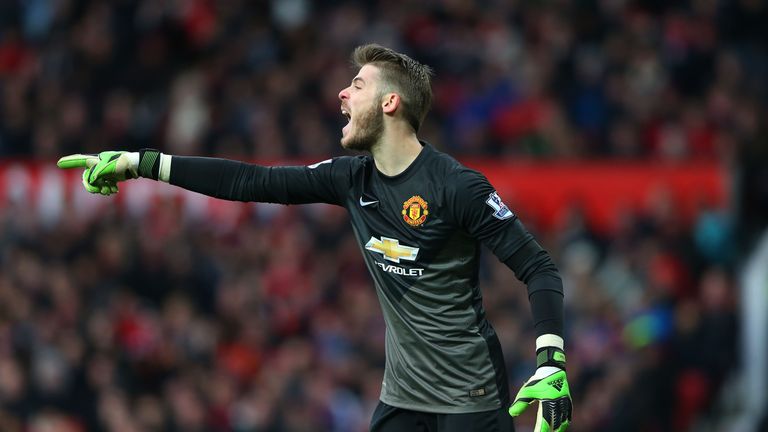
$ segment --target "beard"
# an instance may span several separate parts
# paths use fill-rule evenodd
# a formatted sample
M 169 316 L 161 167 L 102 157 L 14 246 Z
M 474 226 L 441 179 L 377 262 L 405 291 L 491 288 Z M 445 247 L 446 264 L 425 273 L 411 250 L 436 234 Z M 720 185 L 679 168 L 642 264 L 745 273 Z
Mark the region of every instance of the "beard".
M 380 139 L 383 133 L 384 127 L 384 116 L 382 107 L 375 102 L 369 109 L 359 113 L 354 121 L 353 130 L 349 136 L 341 138 L 341 144 L 343 148 L 351 150 L 364 151 L 370 152 Z

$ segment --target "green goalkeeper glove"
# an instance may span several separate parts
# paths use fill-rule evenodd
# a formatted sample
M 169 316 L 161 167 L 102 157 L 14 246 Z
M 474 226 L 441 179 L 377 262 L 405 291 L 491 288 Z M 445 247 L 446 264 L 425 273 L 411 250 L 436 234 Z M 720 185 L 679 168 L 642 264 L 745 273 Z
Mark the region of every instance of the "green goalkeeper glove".
M 83 184 L 86 190 L 91 193 L 100 193 L 104 195 L 110 195 L 118 192 L 118 182 L 141 177 L 145 177 L 157 179 L 159 170 L 160 152 L 150 149 L 143 149 L 138 152 L 112 151 L 105 151 L 98 154 L 76 154 L 63 157 L 57 162 L 58 167 L 65 169 L 76 168 L 85 168 L 83 175 Z
M 561 348 L 548 346 L 537 349 L 537 371 L 521 388 L 509 410 L 511 416 L 516 417 L 526 410 L 531 403 L 539 401 L 536 425 L 533 432 L 564 432 L 570 423 L 572 415 L 572 401 L 565 371 L 565 354 Z

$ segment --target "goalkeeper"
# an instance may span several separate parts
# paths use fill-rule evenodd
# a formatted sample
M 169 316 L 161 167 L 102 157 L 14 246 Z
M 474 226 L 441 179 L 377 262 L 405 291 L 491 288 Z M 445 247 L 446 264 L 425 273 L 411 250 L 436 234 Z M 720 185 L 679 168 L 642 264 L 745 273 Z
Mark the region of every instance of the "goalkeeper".
M 471 432 L 514 431 L 513 419 L 533 403 L 539 406 L 535 431 L 565 431 L 571 420 L 571 397 L 566 377 L 563 332 L 563 286 L 554 263 L 481 173 L 467 168 L 417 137 L 417 132 L 432 102 L 431 69 L 404 55 L 377 45 L 367 45 L 356 48 L 351 59 L 360 68 L 350 84 L 339 92 L 340 112 L 349 122 L 341 129 L 341 147 L 369 153 L 365 155 L 338 157 L 307 166 L 263 166 L 216 158 L 172 156 L 149 149 L 133 152 L 108 151 L 95 155 L 71 155 L 58 161 L 61 168 L 84 168 L 83 185 L 90 193 L 115 194 L 121 181 L 142 177 L 165 182 L 214 197 L 231 200 L 296 204 L 321 202 L 342 206 L 349 212 L 353 230 L 374 283 L 386 324 L 386 362 L 380 398 L 369 429 L 378 432 Z M 478 282 L 480 244 L 484 244 L 526 284 L 536 336 L 536 370 L 511 402 L 502 350 L 495 331 L 486 318 Z

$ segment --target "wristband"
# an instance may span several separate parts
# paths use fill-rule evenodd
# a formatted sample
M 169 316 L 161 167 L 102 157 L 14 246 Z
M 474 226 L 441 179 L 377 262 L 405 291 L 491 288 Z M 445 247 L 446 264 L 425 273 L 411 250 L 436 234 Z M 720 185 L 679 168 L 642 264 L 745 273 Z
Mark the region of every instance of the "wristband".
M 156 180 L 159 178 L 160 158 L 161 153 L 157 150 L 153 149 L 141 149 L 139 152 L 140 156 L 139 160 L 138 173 L 140 177 L 149 178 Z
M 537 363 L 537 367 L 548 366 L 553 366 L 565 370 L 565 365 L 566 359 L 564 351 L 562 349 L 555 347 L 550 346 L 546 347 L 543 347 L 537 350 L 536 355 Z

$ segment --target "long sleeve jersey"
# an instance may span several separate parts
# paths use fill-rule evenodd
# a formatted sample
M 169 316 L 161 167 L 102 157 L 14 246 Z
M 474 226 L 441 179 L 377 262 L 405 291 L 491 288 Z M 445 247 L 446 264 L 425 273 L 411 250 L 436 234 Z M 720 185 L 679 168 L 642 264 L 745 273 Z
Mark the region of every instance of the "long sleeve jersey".
M 215 197 L 233 200 L 295 204 L 320 202 L 342 206 L 348 210 L 353 230 L 373 280 L 386 324 L 386 362 L 380 400 L 392 406 L 427 412 L 460 413 L 492 410 L 509 404 L 508 384 L 501 347 L 495 331 L 486 318 L 478 281 L 481 244 L 485 245 L 514 271 L 517 277 L 528 284 L 529 295 L 547 292 L 546 318 L 540 326 L 562 332 L 562 283 L 548 255 L 536 242 L 482 174 L 465 166 L 424 142 L 422 151 L 405 171 L 394 177 L 385 176 L 377 170 L 372 156 L 343 156 L 307 166 L 267 167 L 220 159 L 173 156 L 170 183 Z

